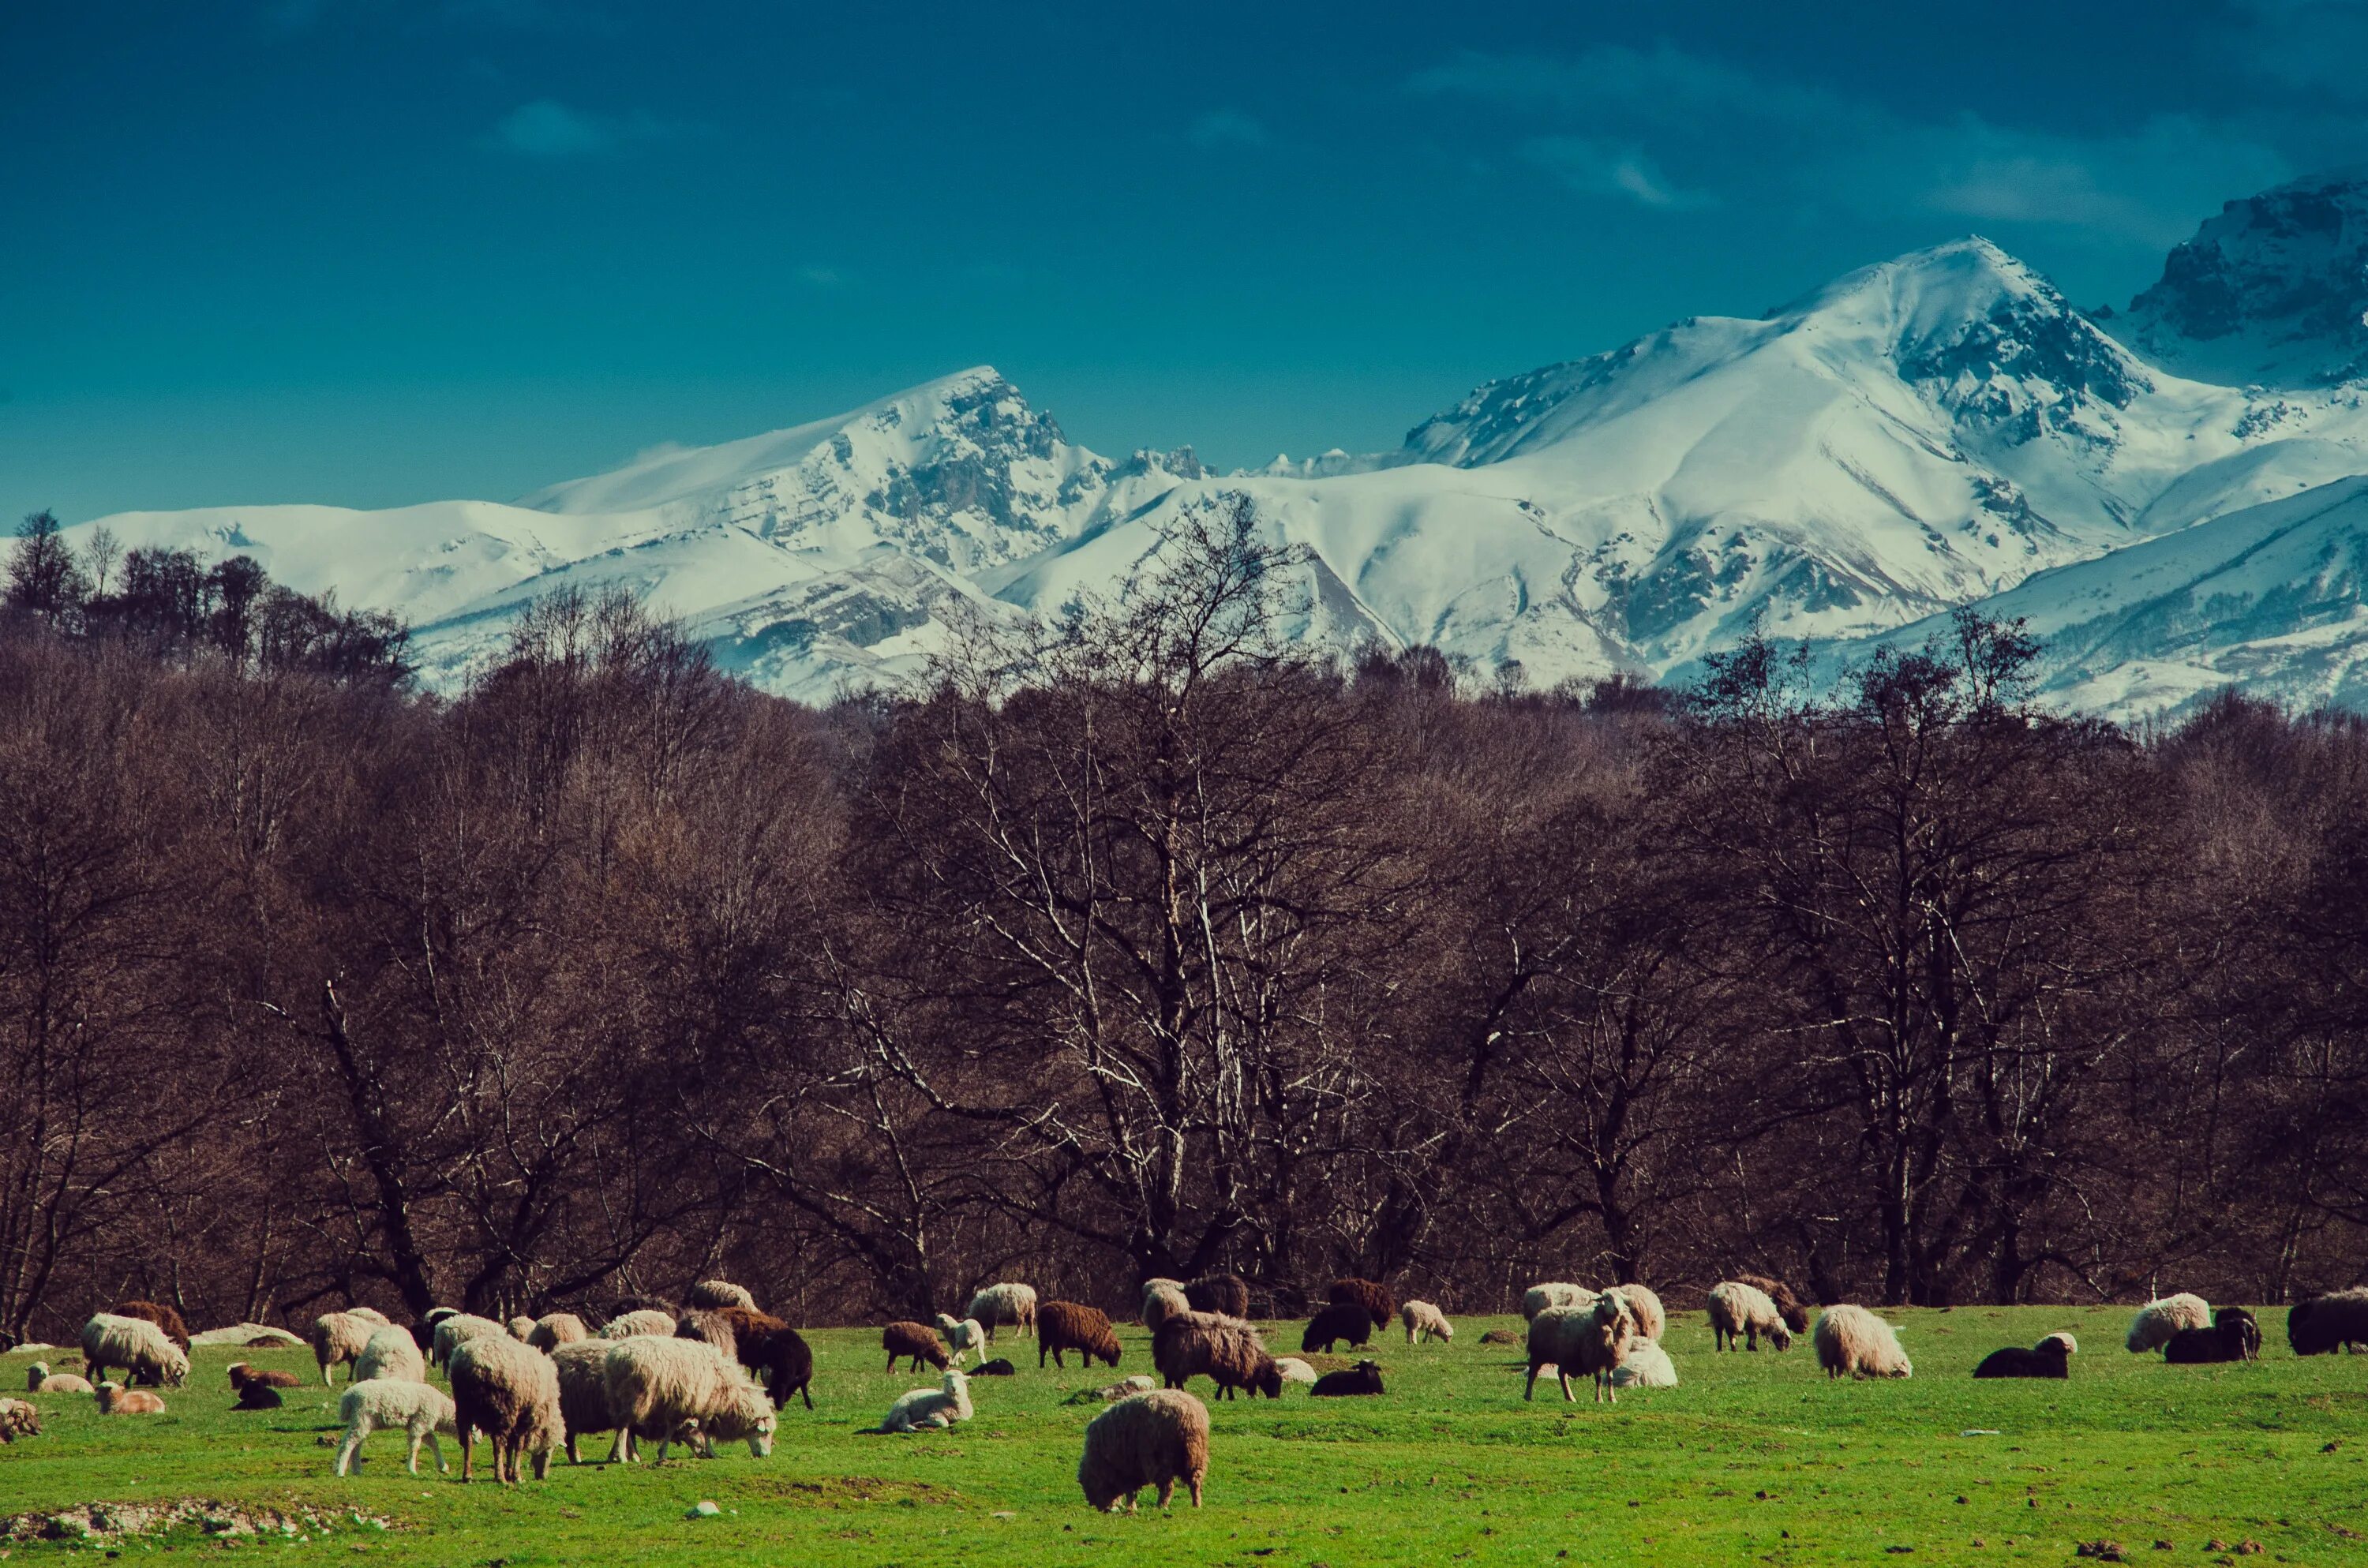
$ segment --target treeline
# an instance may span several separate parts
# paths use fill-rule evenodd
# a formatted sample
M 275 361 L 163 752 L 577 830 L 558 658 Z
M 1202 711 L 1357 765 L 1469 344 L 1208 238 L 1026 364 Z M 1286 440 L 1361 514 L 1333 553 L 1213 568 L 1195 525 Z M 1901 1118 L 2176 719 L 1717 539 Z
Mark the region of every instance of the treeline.
M 1470 687 L 1427 650 L 1332 667 L 1288 646 L 1290 567 L 1235 507 L 1200 515 L 1127 594 L 1028 631 L 971 638 L 921 694 L 809 710 L 751 691 L 626 599 L 553 598 L 519 623 L 507 655 L 450 699 L 200 635 L 116 636 L 22 596 L 0 637 L 0 1327 L 55 1337 L 103 1301 L 149 1296 L 205 1322 L 304 1314 L 344 1299 L 507 1312 L 735 1277 L 809 1323 L 945 1306 L 992 1278 L 1118 1305 L 1143 1277 L 1237 1269 L 1281 1309 L 1351 1272 L 1468 1311 L 1504 1306 L 1533 1279 L 1637 1278 L 1678 1290 L 1750 1267 L 1827 1298 L 1885 1302 L 2132 1299 L 2162 1288 L 2270 1302 L 2368 1277 L 2368 731 L 2226 698 L 2176 729 L 2139 734 L 2032 710 L 2019 631 L 1964 617 L 1946 645 L 1877 660 L 1821 696 L 1781 651 L 1751 642 L 1682 699 L 1622 684 L 1548 696 Z

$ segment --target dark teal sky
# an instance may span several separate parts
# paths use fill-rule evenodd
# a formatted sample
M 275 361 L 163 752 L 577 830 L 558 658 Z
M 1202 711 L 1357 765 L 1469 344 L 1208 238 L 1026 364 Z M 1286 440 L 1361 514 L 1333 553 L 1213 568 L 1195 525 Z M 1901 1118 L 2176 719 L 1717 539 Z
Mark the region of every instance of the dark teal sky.
M 1226 466 L 1329 447 L 1373 449 L 1481 381 L 1608 347 L 1686 313 L 1756 312 L 1857 264 L 1979 231 L 2050 273 L 2081 303 L 2123 302 L 2217 203 L 2298 172 L 2368 157 L 2368 13 L 2351 0 L 2198 5 L 769 5 L 550 0 L 241 0 L 145 6 L 0 3 L 0 513 L 51 505 L 71 520 L 126 507 L 302 500 L 374 506 L 458 495 L 506 498 L 667 441 L 718 441 L 821 415 L 970 363 L 995 363 L 1097 450 L 1190 443 Z

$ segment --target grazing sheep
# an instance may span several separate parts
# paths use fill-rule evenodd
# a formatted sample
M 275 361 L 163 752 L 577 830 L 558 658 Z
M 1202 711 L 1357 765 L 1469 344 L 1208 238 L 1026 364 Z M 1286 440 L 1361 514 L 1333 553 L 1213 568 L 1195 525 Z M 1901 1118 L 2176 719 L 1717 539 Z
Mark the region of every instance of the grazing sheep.
M 351 1382 L 339 1403 L 339 1415 L 347 1429 L 336 1454 L 333 1473 L 343 1477 L 359 1466 L 361 1444 L 372 1430 L 402 1428 L 408 1437 L 407 1471 L 416 1476 L 418 1456 L 424 1443 L 430 1450 L 439 1472 L 448 1471 L 437 1435 L 439 1428 L 453 1428 L 457 1423 L 456 1400 L 421 1380 L 364 1379 Z
M 1167 1509 L 1178 1481 L 1187 1485 L 1193 1508 L 1201 1505 L 1208 1460 L 1209 1414 L 1199 1399 L 1175 1389 L 1132 1394 L 1114 1403 L 1087 1425 L 1077 1478 L 1088 1506 L 1100 1512 L 1113 1512 L 1122 1499 L 1127 1513 L 1135 1513 L 1137 1495 L 1144 1486 L 1156 1487 L 1159 1508 Z
M 785 1408 L 791 1394 L 801 1397 L 808 1410 L 814 1409 L 810 1390 L 814 1369 L 813 1351 L 800 1334 L 781 1320 L 751 1309 L 722 1308 L 713 1313 L 733 1330 L 739 1362 L 758 1373 L 777 1408 Z
M 346 1311 L 350 1315 L 381 1327 L 391 1325 L 391 1320 L 383 1313 L 375 1309 L 364 1306 L 349 1306 Z
M 97 1408 L 102 1415 L 132 1415 L 165 1414 L 166 1407 L 160 1396 L 143 1390 L 126 1389 L 123 1385 L 111 1382 L 101 1382 L 95 1391 Z
M 537 1319 L 521 1313 L 507 1320 L 505 1325 L 507 1332 L 515 1339 L 522 1343 L 529 1341 Z
M 0 1444 L 11 1443 L 20 1437 L 40 1436 L 39 1409 L 28 1402 L 7 1398 L 0 1398 Z
M 73 1373 L 49 1373 L 28 1392 L 47 1393 L 94 1394 L 95 1386 L 90 1380 Z
M 2291 1347 L 2297 1356 L 2310 1356 L 2368 1344 L 2368 1288 L 2353 1288 L 2317 1296 L 2294 1306 L 2290 1312 L 2287 1330 Z
M 910 1321 L 900 1321 L 885 1325 L 881 1340 L 887 1356 L 886 1370 L 894 1371 L 898 1358 L 911 1358 L 911 1370 L 917 1371 L 923 1360 L 942 1371 L 951 1366 L 951 1355 L 933 1327 Z
M 1190 1310 L 1239 1318 L 1247 1318 L 1250 1302 L 1249 1284 L 1239 1276 L 1231 1273 L 1203 1278 L 1187 1284 L 1184 1291 Z
M 334 1368 L 355 1361 L 381 1325 L 350 1312 L 330 1312 L 316 1318 L 312 1326 L 310 1339 L 324 1385 L 332 1384 Z
M 1604 1292 L 1590 1306 L 1550 1307 L 1531 1322 L 1528 1338 L 1528 1368 L 1524 1388 L 1525 1401 L 1533 1398 L 1535 1381 L 1544 1367 L 1553 1366 L 1566 1402 L 1576 1401 L 1569 1381 L 1574 1371 L 1594 1378 L 1597 1403 L 1616 1403 L 1616 1389 L 1611 1378 L 1636 1338 L 1634 1317 L 1617 1292 Z
M 1912 1365 L 1897 1340 L 1896 1328 L 1862 1307 L 1851 1304 L 1827 1306 L 1816 1321 L 1813 1337 L 1820 1363 L 1831 1380 L 1848 1374 L 1856 1378 L 1907 1378 L 1912 1376 Z
M 350 1382 L 390 1380 L 424 1382 L 427 1380 L 425 1358 L 408 1329 L 390 1326 L 378 1329 L 370 1337 L 353 1365 Z
M 120 1302 L 108 1310 L 112 1315 L 142 1319 L 157 1325 L 170 1341 L 186 1353 L 193 1347 L 191 1338 L 181 1314 L 173 1306 L 142 1300 L 132 1300 Z
M 1534 1321 L 1541 1312 L 1554 1308 L 1591 1306 L 1598 1293 L 1585 1286 L 1567 1282 L 1545 1282 L 1531 1286 L 1524 1293 L 1522 1310 L 1525 1320 Z
M 991 1285 L 974 1294 L 962 1316 L 979 1321 L 987 1330 L 987 1343 L 993 1344 L 996 1329 L 1005 1325 L 1032 1335 L 1036 1329 L 1038 1292 L 1029 1285 L 1007 1282 Z
M 1282 1381 L 1312 1384 L 1318 1381 L 1318 1374 L 1307 1362 L 1297 1358 L 1288 1357 L 1276 1359 L 1274 1366 Z
M 240 1387 L 233 1407 L 234 1411 L 246 1412 L 279 1409 L 284 1403 L 279 1390 L 266 1384 L 256 1382 Z
M 1978 1364 L 1972 1374 L 1975 1379 L 2048 1379 L 2060 1380 L 2068 1379 L 2068 1358 L 2077 1351 L 2077 1341 L 2069 1333 L 2056 1333 L 2044 1337 L 2030 1349 L 2013 1346 L 1992 1352 Z
M 509 1334 L 506 1325 L 487 1318 L 463 1313 L 454 1313 L 438 1322 L 434 1332 L 431 1359 L 435 1365 L 449 1369 L 450 1359 L 461 1345 L 481 1337 L 492 1337 Z
M 1417 1342 L 1418 1336 L 1424 1339 L 1435 1338 L 1452 1344 L 1454 1331 L 1441 1311 L 1435 1304 L 1417 1300 L 1411 1300 L 1402 1305 L 1400 1313 L 1409 1346 Z
M 1165 1278 L 1154 1278 L 1144 1283 L 1140 1317 L 1144 1326 L 1155 1335 L 1168 1319 L 1193 1310 L 1182 1282 Z
M 1772 1301 L 1788 1329 L 1796 1336 L 1810 1330 L 1809 1312 L 1786 1282 L 1780 1278 L 1744 1272 L 1733 1277 L 1734 1281 L 1762 1291 Z
M 278 1388 L 293 1388 L 300 1385 L 301 1380 L 296 1374 L 281 1370 L 254 1368 L 245 1362 L 233 1363 L 227 1369 L 228 1383 L 234 1392 L 252 1384 Z
M 559 1390 L 564 1450 L 570 1464 L 582 1464 L 579 1439 L 601 1432 L 621 1432 L 616 1447 L 629 1463 L 633 1457 L 630 1430 L 622 1430 L 609 1403 L 606 1360 L 619 1342 L 602 1337 L 564 1344 L 550 1352 Z
M 1376 1396 L 1384 1393 L 1384 1390 L 1378 1363 L 1371 1359 L 1360 1359 L 1353 1368 L 1327 1373 L 1318 1379 L 1310 1391 L 1312 1397 Z
M 421 1321 L 431 1329 L 447 1318 L 460 1314 L 460 1309 L 447 1306 L 438 1306 L 429 1308 L 423 1315 Z
M 1708 1318 L 1713 1333 L 1714 1350 L 1728 1350 L 1738 1337 L 1744 1340 L 1748 1349 L 1756 1352 L 1759 1337 L 1766 1336 L 1779 1352 L 1790 1349 L 1793 1335 L 1777 1302 L 1763 1290 L 1739 1280 L 1727 1280 L 1715 1285 L 1708 1295 Z
M 712 1346 L 694 1339 L 636 1337 L 611 1346 L 605 1363 L 609 1408 L 621 1433 L 612 1459 L 628 1449 L 626 1433 L 635 1441 L 656 1440 L 661 1463 L 671 1442 L 681 1441 L 710 1453 L 714 1440 L 746 1440 L 754 1458 L 770 1455 L 776 1418 L 772 1403 L 736 1363 Z
M 552 1450 L 564 1442 L 555 1369 L 551 1358 L 505 1333 L 477 1335 L 456 1345 L 447 1363 L 462 1458 L 461 1481 L 472 1480 L 473 1442 L 482 1430 L 494 1449 L 496 1481 L 512 1485 L 522 1480 L 521 1459 L 531 1453 L 537 1480 L 547 1479 Z M 456 1320 L 450 1320 L 438 1329 L 439 1348 L 444 1330 Z
M 985 1327 L 974 1319 L 957 1320 L 943 1312 L 935 1314 L 935 1324 L 950 1348 L 954 1365 L 960 1366 L 967 1355 L 974 1351 L 983 1358 L 986 1340 Z
M 691 1308 L 680 1314 L 674 1332 L 675 1337 L 700 1341 L 711 1345 L 728 1360 L 738 1360 L 737 1335 L 733 1323 L 717 1311 Z
M 1371 1316 L 1372 1328 L 1377 1331 L 1386 1327 L 1397 1315 L 1396 1301 L 1385 1285 L 1355 1277 L 1334 1281 L 1327 1290 L 1327 1301 L 1334 1303 L 1352 1303 L 1363 1306 Z
M 2164 1346 L 2167 1363 L 2189 1365 L 2257 1360 L 2261 1340 L 2259 1325 L 2252 1314 L 2242 1308 L 2224 1307 L 2218 1311 L 2211 1329 L 2181 1329 Z
M 906 1433 L 944 1428 L 973 1418 L 973 1411 L 969 1396 L 967 1377 L 958 1369 L 947 1369 L 939 1389 L 913 1390 L 898 1397 L 878 1426 L 864 1430 L 878 1434 Z
M 1284 1379 L 1255 1327 L 1244 1320 L 1213 1313 L 1188 1312 L 1167 1319 L 1154 1339 L 1154 1362 L 1167 1388 L 1181 1389 L 1196 1375 L 1208 1375 L 1218 1387 L 1219 1398 L 1231 1398 L 1237 1388 L 1279 1399 Z
M 1638 1338 L 1658 1342 L 1666 1326 L 1667 1317 L 1664 1306 L 1656 1293 L 1640 1283 L 1628 1283 L 1614 1287 L 1624 1299 L 1636 1322 Z
M 1115 1369 L 1121 1358 L 1121 1345 L 1105 1312 L 1079 1303 L 1057 1300 L 1042 1303 L 1038 1318 L 1038 1334 L 1040 1369 L 1049 1353 L 1055 1367 L 1063 1367 L 1062 1353 L 1069 1349 L 1077 1350 L 1088 1369 L 1098 1358 Z
M 538 1319 L 527 1340 L 529 1345 L 547 1353 L 562 1345 L 584 1341 L 590 1337 L 590 1332 L 581 1317 L 572 1312 L 555 1312 Z
M 2212 1309 L 2203 1299 L 2192 1293 L 2181 1293 L 2148 1302 L 2134 1315 L 2125 1342 L 2130 1353 L 2143 1353 L 2164 1346 L 2181 1329 L 2209 1327 Z
M 1344 1341 L 1353 1346 L 1363 1346 L 1369 1343 L 1373 1326 L 1369 1309 L 1357 1302 L 1334 1302 L 1319 1310 L 1311 1321 L 1303 1336 L 1303 1353 L 1330 1353 L 1335 1343 Z
M 667 1336 L 673 1334 L 677 1326 L 675 1312 L 652 1308 L 640 1308 L 620 1313 L 606 1324 L 600 1331 L 601 1337 L 613 1340 L 643 1335 Z
M 1655 1338 L 1645 1336 L 1634 1340 L 1622 1360 L 1612 1369 L 1611 1381 L 1615 1388 L 1639 1387 L 1658 1388 L 1678 1386 L 1679 1381 L 1673 1361 Z
M 757 1310 L 757 1303 L 751 1292 L 737 1284 L 720 1279 L 707 1279 L 695 1282 L 685 1297 L 684 1305 L 689 1308 L 712 1310 L 727 1307 L 736 1307 L 751 1311 Z
M 82 1331 L 81 1346 L 87 1370 L 93 1381 L 104 1381 L 108 1368 L 120 1367 L 131 1377 L 177 1387 L 186 1380 L 190 1365 L 188 1354 L 173 1344 L 161 1328 L 147 1320 L 100 1313 L 90 1318 Z

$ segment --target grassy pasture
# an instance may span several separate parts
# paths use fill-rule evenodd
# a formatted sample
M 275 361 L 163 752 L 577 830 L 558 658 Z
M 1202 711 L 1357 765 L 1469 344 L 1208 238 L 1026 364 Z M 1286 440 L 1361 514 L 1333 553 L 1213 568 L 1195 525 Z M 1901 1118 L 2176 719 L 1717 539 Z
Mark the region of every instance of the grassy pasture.
M 1684 1386 L 1629 1393 L 1616 1410 L 1565 1404 L 1547 1383 L 1524 1405 L 1518 1347 L 1479 1346 L 1480 1332 L 1517 1319 L 1460 1319 L 1452 1348 L 1377 1342 L 1390 1392 L 1380 1400 L 1215 1403 L 1207 1507 L 1127 1518 L 1088 1513 L 1074 1482 L 1081 1429 L 1099 1407 L 1063 1402 L 1113 1374 L 1036 1370 L 1028 1341 L 1009 1342 L 1020 1376 L 973 1381 L 978 1418 L 955 1431 L 904 1438 L 861 1435 L 896 1393 L 929 1380 L 883 1372 L 875 1331 L 817 1331 L 817 1409 L 785 1411 L 776 1453 L 631 1469 L 555 1463 L 550 1482 L 512 1490 L 401 1471 L 399 1433 L 374 1436 L 362 1476 L 330 1476 L 336 1392 L 308 1384 L 279 1413 L 234 1414 L 222 1369 L 240 1358 L 312 1374 L 308 1353 L 207 1349 L 164 1417 L 100 1417 L 86 1398 L 42 1396 L 43 1436 L 0 1449 L 0 1515 L 183 1497 L 335 1511 L 336 1527 L 304 1538 L 221 1541 L 193 1531 L 87 1545 L 17 1541 L 6 1553 L 22 1562 L 108 1552 L 259 1552 L 292 1564 L 367 1561 L 469 1568 L 599 1563 L 1012 1564 L 1113 1563 L 1156 1550 L 1169 1563 L 1285 1568 L 1360 1563 L 2071 1562 L 2078 1543 L 2108 1539 L 2145 1562 L 2261 1561 L 2368 1563 L 2368 1358 L 2295 1358 L 2284 1348 L 2283 1312 L 2260 1313 L 2268 1346 L 2260 1364 L 2177 1369 L 2120 1348 L 2126 1310 L 1968 1309 L 1894 1312 L 1917 1369 L 1908 1382 L 1827 1383 L 1808 1349 L 1716 1356 L 1701 1313 L 1674 1314 L 1666 1340 Z M 2068 1382 L 1970 1381 L 1981 1354 L 2068 1326 L 2082 1344 Z M 22 1390 L 28 1354 L 0 1358 L 0 1392 Z M 1149 1369 L 1144 1336 L 1129 1328 L 1122 1372 Z M 1269 1331 L 1277 1350 L 1297 1346 L 1295 1324 Z M 684 1517 L 702 1498 L 727 1510 L 718 1518 Z M 348 1508 L 392 1522 L 385 1531 L 347 1520 Z

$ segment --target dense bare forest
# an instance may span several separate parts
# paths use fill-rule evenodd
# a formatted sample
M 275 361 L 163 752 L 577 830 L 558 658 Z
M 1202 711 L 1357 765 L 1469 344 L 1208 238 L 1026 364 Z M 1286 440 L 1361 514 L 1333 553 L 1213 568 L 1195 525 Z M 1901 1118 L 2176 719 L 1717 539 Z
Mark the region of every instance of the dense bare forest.
M 1144 1277 L 1237 1269 L 1284 1309 L 1343 1273 L 1391 1280 L 1459 1312 L 1502 1307 L 1537 1278 L 1702 1285 L 1745 1266 L 1794 1278 L 1825 1298 L 1917 1303 L 2143 1297 L 2159 1287 L 2270 1302 L 2368 1276 L 2368 729 L 2224 699 L 2179 727 L 2143 735 L 2029 710 L 2019 631 L 1964 618 L 1954 639 L 1811 692 L 1799 662 L 1754 641 L 1679 697 L 1623 683 L 1542 697 L 1470 678 L 1423 649 L 1334 667 L 1283 642 L 1292 562 L 1224 508 L 1200 516 L 1121 600 L 967 642 L 920 693 L 807 710 L 749 690 L 627 599 L 544 601 L 465 691 L 436 698 L 410 687 L 401 628 L 279 590 L 247 564 L 69 549 L 41 518 L 17 542 L 0 642 L 0 1328 L 54 1337 L 125 1296 L 172 1301 L 194 1321 L 307 1316 L 324 1303 L 537 1311 L 727 1274 L 811 1324 L 945 1306 L 990 1278 L 1116 1304 Z

